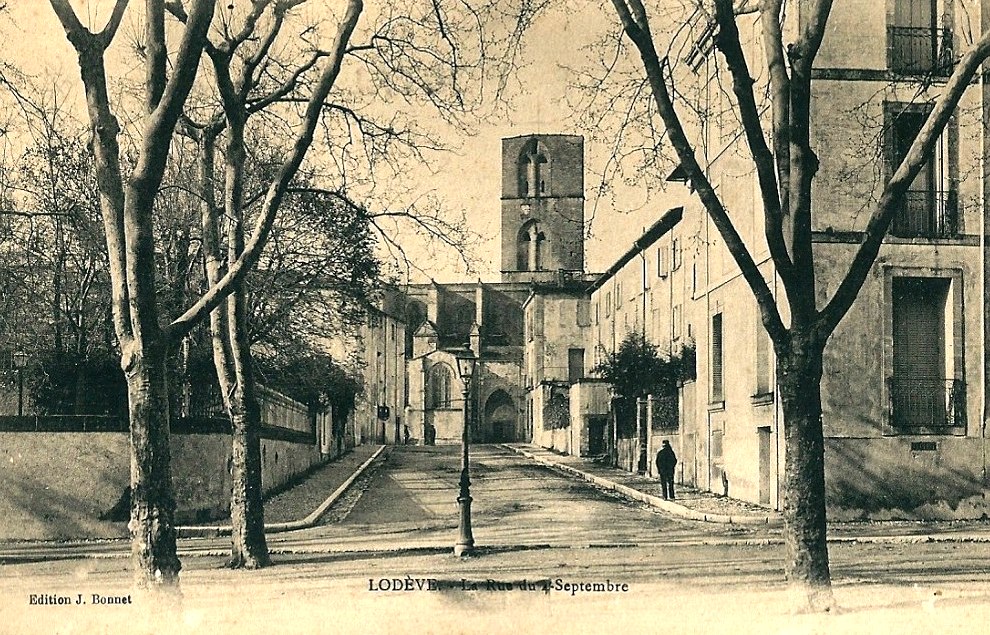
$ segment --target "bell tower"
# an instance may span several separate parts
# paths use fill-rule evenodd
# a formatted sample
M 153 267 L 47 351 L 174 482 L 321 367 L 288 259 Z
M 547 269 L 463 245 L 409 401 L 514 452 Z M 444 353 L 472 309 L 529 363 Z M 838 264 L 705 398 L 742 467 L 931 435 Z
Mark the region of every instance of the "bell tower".
M 583 137 L 574 135 L 555 135 L 534 134 L 502 139 L 502 205 L 501 228 L 502 248 L 501 269 L 503 282 L 552 281 L 561 272 L 583 272 L 584 243 Z

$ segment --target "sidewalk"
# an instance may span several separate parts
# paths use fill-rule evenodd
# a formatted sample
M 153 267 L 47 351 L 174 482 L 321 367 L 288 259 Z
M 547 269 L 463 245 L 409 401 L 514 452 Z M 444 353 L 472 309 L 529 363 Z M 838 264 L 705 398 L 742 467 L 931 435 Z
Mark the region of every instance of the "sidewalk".
M 749 503 L 680 485 L 676 486 L 677 501 L 663 500 L 659 480 L 594 463 L 592 459 L 559 454 L 532 444 L 513 443 L 502 446 L 544 465 L 590 482 L 604 489 L 613 491 L 679 517 L 709 522 L 744 525 L 764 525 L 777 528 L 782 525 L 781 513 Z M 990 543 L 990 520 L 940 521 L 909 521 L 871 521 L 828 523 L 829 542 L 913 543 L 918 542 L 971 542 Z
M 350 485 L 364 473 L 376 457 L 386 451 L 386 446 L 364 445 L 354 447 L 345 454 L 325 464 L 299 482 L 265 502 L 266 535 L 315 526 L 330 506 L 347 492 Z M 0 563 L 4 562 L 89 557 L 128 557 L 130 540 L 126 537 L 61 540 L 22 540 L 0 541 Z M 229 519 L 221 524 L 177 526 L 177 535 L 183 542 L 179 552 L 189 553 L 190 549 L 209 552 L 230 550 L 225 541 L 217 551 L 215 541 L 185 540 L 191 538 L 217 538 L 230 535 Z
M 781 522 L 781 513 L 738 500 L 719 496 L 678 484 L 676 488 L 676 501 L 663 500 L 661 486 L 658 479 L 632 473 L 595 463 L 588 458 L 559 454 L 535 445 L 513 443 L 504 446 L 537 462 L 584 479 L 602 488 L 614 491 L 671 514 L 688 519 L 728 524 L 780 526 Z
M 344 495 L 350 486 L 385 450 L 387 446 L 375 445 L 361 445 L 353 448 L 343 455 L 323 465 L 300 481 L 264 502 L 266 534 L 307 528 L 316 525 L 331 505 Z M 177 527 L 179 538 L 229 535 L 231 530 L 228 518 L 217 523 Z

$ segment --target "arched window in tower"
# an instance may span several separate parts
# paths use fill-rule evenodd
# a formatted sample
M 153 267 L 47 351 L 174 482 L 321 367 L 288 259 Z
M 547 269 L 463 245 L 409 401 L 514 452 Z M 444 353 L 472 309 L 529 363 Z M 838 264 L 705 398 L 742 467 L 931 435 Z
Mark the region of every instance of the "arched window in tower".
M 538 271 L 543 269 L 543 260 L 546 238 L 545 234 L 536 220 L 531 220 L 523 225 L 520 230 L 517 241 L 517 271 Z
M 550 195 L 550 159 L 546 148 L 538 139 L 533 138 L 524 145 L 520 153 L 518 164 L 519 192 L 520 197 L 527 197 L 532 198 Z
M 440 362 L 433 365 L 430 369 L 427 384 L 427 399 L 426 407 L 432 409 L 451 408 L 451 387 L 453 380 L 453 372 L 449 365 Z
M 528 231 L 521 230 L 518 237 L 517 244 L 517 264 L 516 269 L 519 271 L 524 271 L 528 269 L 528 265 L 530 245 L 530 237 Z

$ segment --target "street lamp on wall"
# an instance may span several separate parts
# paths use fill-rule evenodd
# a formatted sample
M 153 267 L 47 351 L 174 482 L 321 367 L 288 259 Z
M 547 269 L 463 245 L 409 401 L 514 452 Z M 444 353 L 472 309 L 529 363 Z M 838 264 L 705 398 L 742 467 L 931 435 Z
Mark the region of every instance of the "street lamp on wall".
M 469 469 L 469 452 L 470 438 L 468 404 L 470 385 L 475 369 L 477 359 L 470 349 L 456 352 L 456 357 L 458 372 L 462 381 L 462 400 L 464 411 L 462 434 L 462 445 L 461 470 L 459 484 L 459 494 L 457 500 L 459 507 L 459 535 L 453 551 L 456 556 L 467 556 L 472 554 L 474 550 L 474 542 L 471 524 L 471 505 Z
M 17 369 L 18 377 L 18 416 L 23 416 L 23 372 L 26 366 L 28 354 L 20 350 L 19 350 L 13 353 L 13 366 Z

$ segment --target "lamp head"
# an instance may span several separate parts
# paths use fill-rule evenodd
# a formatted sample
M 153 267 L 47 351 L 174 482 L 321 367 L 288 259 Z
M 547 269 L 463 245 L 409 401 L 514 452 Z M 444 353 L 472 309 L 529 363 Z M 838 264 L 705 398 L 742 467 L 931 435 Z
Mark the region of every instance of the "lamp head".
M 467 349 L 455 352 L 456 357 L 458 372 L 465 384 L 470 382 L 474 373 L 477 359 L 471 350 Z

